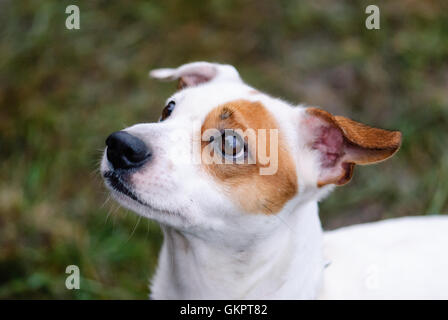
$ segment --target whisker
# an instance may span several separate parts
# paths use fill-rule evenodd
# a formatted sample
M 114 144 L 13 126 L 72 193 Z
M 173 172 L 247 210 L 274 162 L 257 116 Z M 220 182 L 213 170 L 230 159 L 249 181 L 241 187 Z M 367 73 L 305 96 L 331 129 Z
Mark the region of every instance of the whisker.
M 106 216 L 105 222 L 106 224 L 110 216 L 112 216 L 119 210 L 120 206 L 119 207 L 118 203 L 114 209 L 112 204 L 111 208 Z M 113 225 L 114 227 L 115 225 L 115 220 L 114 218 Z
M 131 233 L 131 234 L 127 240 L 127 242 L 131 239 L 137 228 L 140 222 L 142 217 L 140 215 L 139 217 L 136 224 L 135 225 Z
M 100 209 L 103 209 L 104 207 L 109 201 L 111 197 L 109 194 L 103 203 L 100 207 Z

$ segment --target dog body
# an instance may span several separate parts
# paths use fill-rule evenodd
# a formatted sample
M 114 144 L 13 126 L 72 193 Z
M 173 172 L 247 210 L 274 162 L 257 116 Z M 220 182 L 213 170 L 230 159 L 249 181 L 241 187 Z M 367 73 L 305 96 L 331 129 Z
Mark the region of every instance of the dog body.
M 394 267 L 412 261 L 397 254 L 395 263 L 386 256 L 368 256 L 361 248 L 365 243 L 365 251 L 376 252 L 388 247 L 386 239 L 375 249 L 373 239 L 355 228 L 322 234 L 317 203 L 336 186 L 350 181 L 355 164 L 367 164 L 385 160 L 398 150 L 402 139 L 399 132 L 371 128 L 345 118 L 332 115 L 320 109 L 295 106 L 260 92 L 244 83 L 233 66 L 200 62 L 185 65 L 175 69 L 158 69 L 150 74 L 157 79 L 179 80 L 180 90 L 167 100 L 160 122 L 139 124 L 109 136 L 101 167 L 101 171 L 112 194 L 122 205 L 145 217 L 159 221 L 165 236 L 157 270 L 151 285 L 151 297 L 157 299 L 288 299 L 388 297 L 400 297 L 400 293 L 410 293 L 404 297 L 419 296 L 423 289 L 414 287 L 414 295 L 402 288 L 413 289 L 409 282 L 395 292 L 389 279 L 396 279 Z M 389 222 L 395 232 L 383 223 L 365 227 L 379 238 L 384 233 L 399 253 L 399 235 L 411 222 Z M 447 220 L 440 217 L 440 221 L 424 221 L 422 230 L 447 230 Z M 365 272 L 377 264 L 379 277 L 365 281 Z M 433 297 L 443 297 L 442 289 L 434 287 Z M 348 243 L 360 245 L 344 251 Z M 367 293 L 359 287 L 367 283 Z
M 448 256 L 446 252 L 448 221 L 447 217 L 431 216 L 429 217 L 408 217 L 392 219 L 341 228 L 337 230 L 324 233 L 324 246 L 325 256 L 330 262 L 324 273 L 324 285 L 319 295 L 320 299 L 448 299 L 448 279 L 446 272 L 448 265 Z

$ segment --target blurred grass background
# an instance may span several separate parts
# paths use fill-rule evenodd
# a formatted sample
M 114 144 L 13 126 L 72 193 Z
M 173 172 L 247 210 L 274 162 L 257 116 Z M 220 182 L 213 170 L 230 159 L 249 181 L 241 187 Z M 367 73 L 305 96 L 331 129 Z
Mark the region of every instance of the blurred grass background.
M 327 229 L 349 224 L 407 215 L 447 213 L 448 207 L 448 5 L 446 1 L 413 0 L 387 1 L 237 1 L 231 0 L 191 1 L 26 1 L 0 0 L 0 298 L 51 298 L 100 299 L 147 298 L 147 280 L 153 273 L 162 236 L 157 225 L 122 209 L 112 202 L 104 204 L 107 196 L 97 169 L 105 138 L 109 133 L 138 122 L 156 121 L 165 100 L 175 89 L 173 83 L 158 83 L 147 78 L 148 69 L 159 67 L 173 67 L 196 59 L 235 64 L 245 80 L 259 89 L 294 102 L 305 102 L 374 126 L 401 130 L 404 135 L 403 147 L 393 160 L 371 167 L 357 168 L 353 181 L 347 186 L 336 190 L 321 206 L 322 222 Z M 81 290 L 68 291 L 65 287 L 65 267 L 72 263 L 81 268 Z M 376 3 L 381 9 L 381 31 L 365 29 L 365 7 Z M 81 12 L 81 30 L 65 29 L 65 7 L 77 3 Z

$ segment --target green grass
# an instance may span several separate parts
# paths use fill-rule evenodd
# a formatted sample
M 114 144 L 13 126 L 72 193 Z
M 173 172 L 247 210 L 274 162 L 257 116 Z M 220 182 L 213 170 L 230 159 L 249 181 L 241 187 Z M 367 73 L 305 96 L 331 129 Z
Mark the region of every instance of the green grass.
M 105 137 L 111 132 L 137 122 L 153 121 L 158 118 L 166 98 L 174 89 L 174 85 L 148 80 L 147 73 L 151 68 L 178 65 L 189 61 L 202 60 L 225 62 L 236 66 L 245 80 L 259 89 L 295 102 L 305 102 L 374 126 L 401 130 L 405 136 L 402 149 L 393 159 L 375 166 L 356 169 L 353 181 L 347 186 L 338 189 L 322 204 L 321 214 L 325 228 L 332 228 L 347 224 L 407 215 L 448 213 L 448 7 L 446 1 L 377 1 L 381 11 L 381 31 L 368 31 L 364 26 L 366 1 L 355 2 L 322 0 L 305 3 L 297 1 L 131 1 L 22 1 L 4 0 L 0 5 L 0 298 L 66 298 L 85 299 L 146 298 L 148 279 L 154 270 L 162 235 L 156 223 L 141 219 L 108 200 L 97 169 Z M 81 290 L 65 290 L 65 267 L 71 264 L 79 265 L 82 275 Z M 76 3 L 81 11 L 81 30 L 65 29 L 65 6 Z

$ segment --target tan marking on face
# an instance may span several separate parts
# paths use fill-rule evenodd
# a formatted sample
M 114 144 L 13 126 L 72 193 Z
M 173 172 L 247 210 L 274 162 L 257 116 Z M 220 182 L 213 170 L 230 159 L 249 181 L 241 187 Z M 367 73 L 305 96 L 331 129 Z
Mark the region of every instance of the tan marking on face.
M 227 129 L 253 129 L 258 140 L 258 129 L 266 129 L 266 153 L 269 157 L 270 143 L 269 129 L 278 129 L 278 169 L 274 175 L 260 175 L 260 168 L 270 166 L 259 162 L 257 152 L 253 148 L 249 150 L 249 154 L 256 157 L 256 164 L 251 164 L 246 161 L 244 164 L 215 164 L 202 164 L 214 179 L 224 187 L 225 192 L 241 206 L 246 212 L 271 214 L 279 212 L 287 201 L 297 194 L 298 189 L 296 171 L 294 162 L 283 139 L 282 134 L 276 121 L 260 102 L 253 102 L 245 100 L 236 100 L 217 107 L 208 114 L 202 126 L 201 134 L 208 129 L 222 130 Z M 202 150 L 211 143 L 207 141 L 202 141 Z

